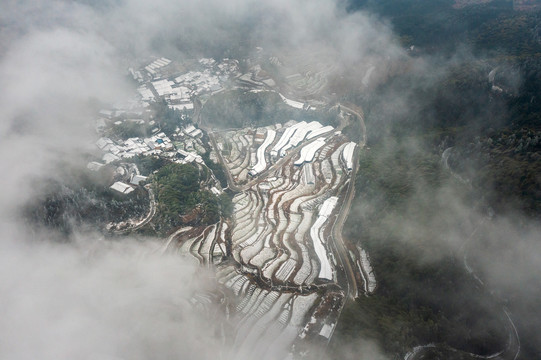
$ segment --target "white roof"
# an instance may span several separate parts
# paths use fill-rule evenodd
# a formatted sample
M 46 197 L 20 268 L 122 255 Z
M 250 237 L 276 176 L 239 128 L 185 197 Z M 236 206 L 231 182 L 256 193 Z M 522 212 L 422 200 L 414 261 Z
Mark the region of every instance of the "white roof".
M 108 138 L 102 137 L 96 141 L 96 145 L 101 149 L 103 149 L 108 145 L 113 144 L 113 142 L 112 140 Z
M 274 141 L 276 133 L 274 130 L 267 130 L 267 134 L 265 140 L 257 150 L 257 163 L 250 172 L 252 176 L 257 174 L 263 171 L 267 166 L 265 159 L 265 152 L 268 146 Z
M 155 75 L 156 73 L 150 66 L 146 66 L 145 69 L 148 72 L 152 75 Z
M 175 83 L 171 81 L 164 79 L 165 80 L 160 80 L 152 82 L 152 85 L 158 94 L 159 95 L 161 96 L 173 94 L 177 92 L 177 89 L 173 89 L 172 87 Z
M 354 142 L 349 142 L 343 149 L 342 155 L 346 163 L 346 166 L 350 171 L 353 167 L 353 156 L 355 148 L 357 144 Z
M 154 99 L 154 96 L 153 92 L 144 85 L 137 89 L 142 98 L 143 101 L 149 101 Z
M 304 105 L 303 103 L 299 102 L 286 98 L 281 94 L 279 94 L 283 101 L 288 105 L 298 109 L 303 109 Z
M 110 186 L 111 189 L 121 193 L 124 194 L 128 194 L 134 191 L 134 187 L 133 189 L 130 185 L 120 182 L 116 181 L 113 185 Z
M 115 161 L 119 159 L 119 157 L 115 155 L 110 153 L 107 153 L 103 155 L 102 160 L 107 164 L 111 162 Z
M 130 183 L 134 185 L 140 185 L 138 184 L 142 181 L 144 181 L 148 178 L 145 176 L 139 175 L 135 175 L 131 178 Z
M 313 167 L 311 163 L 308 163 L 304 165 L 303 172 L 303 176 L 305 184 L 315 184 L 315 176 L 313 171 Z
M 333 196 L 325 200 L 325 201 L 322 205 L 319 212 L 319 216 L 324 216 L 326 217 L 330 216 L 337 203 L 339 197 Z
M 305 162 L 310 162 L 314 159 L 315 154 L 319 149 L 325 145 L 325 139 L 321 138 L 319 138 L 313 142 L 303 147 L 300 152 L 300 155 L 299 159 L 294 162 L 294 165 L 301 165 Z
M 331 336 L 334 325 L 330 324 L 324 324 L 319 334 L 324 337 L 328 339 Z
M 178 110 L 183 110 L 185 107 L 187 110 L 191 110 L 194 108 L 194 104 L 192 103 L 185 103 L 183 104 L 179 104 L 169 105 L 169 109 L 170 108 Z
M 318 275 L 321 278 L 332 280 L 333 278 L 332 266 L 327 256 L 327 253 L 323 243 L 324 242 L 320 234 L 320 231 L 323 225 L 327 220 L 327 216 L 321 216 L 320 214 L 316 221 L 310 229 L 310 236 L 312 240 L 315 252 L 320 262 L 320 271 Z
M 296 131 L 298 127 L 302 127 L 307 123 L 304 121 L 301 122 L 287 127 L 279 140 L 271 150 L 271 154 L 272 156 L 276 156 L 281 149 L 282 149 L 290 142 L 291 138 Z M 289 123 L 289 122 L 285 124 L 286 125 L 290 124 Z
M 301 126 L 297 128 L 297 130 L 290 140 L 290 144 L 294 147 L 304 140 L 307 134 L 312 131 L 321 128 L 322 126 L 319 122 L 315 121 L 312 121 L 305 126 Z
M 88 169 L 94 171 L 98 171 L 102 166 L 103 168 L 104 164 L 97 162 L 94 161 L 89 163 L 88 162 L 87 167 Z
M 185 129 L 184 127 L 184 131 L 187 135 L 188 134 L 196 130 L 196 128 L 192 125 L 187 126 Z
M 103 115 L 107 117 L 111 117 L 113 115 L 113 111 L 104 109 L 103 109 L 99 111 L 99 114 Z
M 155 70 L 165 66 L 172 62 L 168 59 L 162 57 L 162 58 L 155 60 L 145 67 L 146 70 L 152 73 L 154 73 L 153 70 Z
M 334 130 L 334 127 L 330 126 L 326 126 L 312 131 L 308 134 L 307 139 L 309 140 L 316 137 Z
M 192 153 L 190 153 L 183 159 L 187 162 L 192 162 L 196 160 L 196 155 Z

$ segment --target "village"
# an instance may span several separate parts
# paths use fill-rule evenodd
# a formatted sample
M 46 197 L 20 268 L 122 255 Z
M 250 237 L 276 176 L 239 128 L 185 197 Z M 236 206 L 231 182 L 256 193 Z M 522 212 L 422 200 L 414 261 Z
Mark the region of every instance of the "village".
M 206 151 L 202 140 L 203 132 L 188 121 L 166 134 L 155 120 L 149 118 L 151 104 L 163 100 L 170 109 L 184 112 L 181 116 L 183 120 L 187 118 L 187 113 L 192 113 L 194 108 L 193 99 L 198 96 L 209 96 L 222 90 L 225 82 L 238 75 L 238 61 L 226 59 L 219 63 L 213 59 L 203 58 L 198 61 L 199 71 L 191 70 L 180 74 L 176 72 L 177 64 L 163 57 L 154 60 L 138 70 L 129 69 L 129 73 L 139 84 L 135 98 L 123 104 L 114 104 L 113 109 L 102 109 L 96 122 L 96 133 L 103 135 L 109 129 L 127 124 L 147 128 L 149 135 L 145 137 L 130 137 L 124 140 L 112 131 L 112 137 L 102 136 L 96 142 L 96 146 L 102 154 L 101 158 L 88 163 L 87 168 L 92 171 L 97 171 L 106 165 L 128 163 L 136 156 L 146 157 L 148 156 L 161 157 L 180 164 L 193 163 L 204 166 L 202 156 Z M 121 166 L 117 169 L 121 173 L 125 171 L 126 175 L 111 185 L 110 189 L 121 194 L 129 194 L 151 174 L 141 175 L 136 165 Z M 221 192 L 216 188 L 212 188 L 217 195 Z
M 365 295 L 375 291 L 376 283 L 368 255 L 361 247 L 345 244 L 336 237 L 339 218 L 346 218 L 349 207 L 347 199 L 352 195 L 356 158 L 361 149 L 338 128 L 315 121 L 299 121 L 287 119 L 269 126 L 222 130 L 201 128 L 191 121 L 199 102 L 229 88 L 242 87 L 258 91 L 273 91 L 274 80 L 262 76 L 259 66 L 252 73 L 241 74 L 236 60 L 199 59 L 196 70 L 190 69 L 181 73 L 176 72 L 177 65 L 169 59 L 158 58 L 137 70 L 129 69 L 131 75 L 139 84 L 136 99 L 99 112 L 101 117 L 96 121 L 96 131 L 100 135 L 95 144 L 100 157 L 88 163 L 88 171 L 97 171 L 106 166 L 115 168 L 116 179 L 109 188 L 119 196 L 127 196 L 140 186 L 150 193 L 151 210 L 145 218 L 131 220 L 131 230 L 151 221 L 156 211 L 156 201 L 152 188 L 152 173 L 142 173 L 133 159 L 148 157 L 164 159 L 169 163 L 189 164 L 210 170 L 212 166 L 208 161 L 223 166 L 228 184 L 223 184 L 214 176 L 207 188 L 217 197 L 226 191 L 231 194 L 234 209 L 231 218 L 220 218 L 220 222 L 205 227 L 187 226 L 172 231 L 166 242 L 165 248 L 193 258 L 198 264 L 215 269 L 217 282 L 234 298 L 228 319 L 237 330 L 231 340 L 240 353 L 249 356 L 260 356 L 266 352 L 262 349 L 279 343 L 284 352 L 284 358 L 302 350 L 304 342 L 320 341 L 326 344 L 331 338 L 346 297 L 359 295 L 358 287 Z M 161 101 L 183 121 L 166 129 L 159 120 L 150 115 L 152 106 Z M 123 137 L 113 130 L 126 125 L 147 129 L 147 135 Z M 287 106 L 304 111 L 313 111 L 313 105 L 288 98 L 279 93 L 281 99 Z M 127 224 L 109 224 L 108 229 L 125 229 Z M 344 122 L 348 115 L 345 110 L 338 110 Z M 352 287 L 350 281 L 359 284 Z

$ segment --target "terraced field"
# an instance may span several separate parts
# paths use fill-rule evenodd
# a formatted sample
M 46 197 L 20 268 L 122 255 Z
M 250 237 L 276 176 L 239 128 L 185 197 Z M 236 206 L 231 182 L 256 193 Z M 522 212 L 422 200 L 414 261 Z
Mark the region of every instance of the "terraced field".
M 283 126 L 279 125 L 256 129 L 245 129 L 211 134 L 234 184 L 229 184 L 239 190 L 233 198 L 234 208 L 232 219 L 201 229 L 190 229 L 177 234 L 175 241 L 182 253 L 191 254 L 201 265 L 214 267 L 216 279 L 230 299 L 229 317 L 234 333 L 229 339 L 238 353 L 249 358 L 283 358 L 302 350 L 304 342 L 328 341 L 332 335 L 345 298 L 343 267 L 338 261 L 333 236 L 333 227 L 341 210 L 350 180 L 350 162 L 354 152 L 345 150 L 355 145 L 339 132 L 323 130 L 319 123 L 302 124 L 289 121 Z M 349 249 L 349 256 L 367 292 L 376 286 L 367 256 L 362 250 Z

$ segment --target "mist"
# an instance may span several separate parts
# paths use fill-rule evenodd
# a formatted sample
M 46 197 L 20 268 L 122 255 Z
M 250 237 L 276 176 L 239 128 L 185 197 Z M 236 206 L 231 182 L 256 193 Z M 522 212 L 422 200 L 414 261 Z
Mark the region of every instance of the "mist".
M 365 45 L 374 53 L 374 38 L 382 39 L 377 51 L 387 54 L 392 35 L 385 25 L 365 15 L 349 15 L 331 0 L 290 2 L 284 1 L 265 3 L 247 0 L 222 2 L 210 0 L 177 2 L 115 1 L 88 2 L 84 1 L 10 1 L 3 3 L 0 18 L 0 82 L 5 87 L 0 102 L 0 163 L 3 169 L 0 221 L 3 230 L 0 245 L 1 260 L 0 301 L 5 315 L 0 322 L 0 357 L 7 359 L 39 358 L 48 359 L 167 359 L 171 358 L 196 359 L 225 358 L 236 353 L 216 337 L 216 325 L 220 320 L 195 311 L 189 299 L 196 293 L 213 286 L 193 263 L 175 254 L 164 254 L 162 241 L 154 239 L 109 239 L 90 229 L 76 229 L 67 240 L 52 230 L 29 228 L 22 214 L 25 205 L 44 191 L 46 182 L 52 179 L 62 184 L 65 175 L 78 168 L 86 153 L 92 153 L 95 139 L 93 120 L 98 107 L 130 99 L 135 93 L 126 76 L 126 69 L 157 54 L 177 59 L 201 56 L 227 56 L 242 43 L 242 51 L 252 52 L 257 45 L 276 51 L 300 47 L 326 53 L 326 62 L 339 60 L 349 67 L 364 55 L 358 51 Z M 393 45 L 389 51 L 401 51 Z
M 94 232 L 77 232 L 68 243 L 59 243 L 58 233 L 28 231 L 20 213 L 27 202 L 43 193 L 42 181 L 51 178 L 61 182 L 66 169 L 77 166 L 85 153 L 93 151 L 95 134 L 92 126 L 97 104 L 111 104 L 131 98 L 135 93 L 125 74 L 129 65 L 139 64 L 154 55 L 182 59 L 204 56 L 253 56 L 258 45 L 268 54 L 280 55 L 286 65 L 297 66 L 294 60 L 309 54 L 303 61 L 333 64 L 332 83 L 337 87 L 327 92 L 346 92 L 340 86 L 357 91 L 362 98 L 401 70 L 412 77 L 383 89 L 368 121 L 369 141 L 385 143 L 397 119 L 416 125 L 425 108 L 411 102 L 416 91 L 429 88 L 447 75 L 456 64 L 475 57 L 467 50 L 446 59 L 428 56 L 412 57 L 395 36 L 390 22 L 370 12 L 347 12 L 341 1 L 328 0 L 270 1 L 241 0 L 167 1 L 4 1 L 0 13 L 0 83 L 4 86 L 0 102 L 0 164 L 4 170 L 0 184 L 0 225 L 3 234 L 0 243 L 0 301 L 6 314 L 0 322 L 0 357 L 8 359 L 36 358 L 131 359 L 160 358 L 213 359 L 224 345 L 216 337 L 212 322 L 194 312 L 189 300 L 210 282 L 198 275 L 199 268 L 175 254 L 162 254 L 160 239 L 108 239 Z M 532 307 L 538 294 L 526 284 L 538 284 L 540 244 L 537 221 L 499 213 L 494 219 L 484 223 L 483 246 L 471 244 L 468 260 L 486 282 L 489 290 L 497 289 L 502 300 L 513 294 Z M 434 216 L 421 223 L 390 216 L 384 220 L 404 234 L 440 234 L 419 258 L 420 263 L 434 262 L 451 255 L 461 257 L 463 244 L 486 216 L 486 208 L 474 209 L 445 183 L 440 185 L 438 198 L 423 198 L 423 183 L 414 190 L 422 202 L 435 201 L 447 210 L 445 217 Z M 344 354 L 354 354 L 361 350 L 373 358 L 382 357 L 382 348 L 362 338 L 356 343 L 344 347 Z M 425 148 L 413 139 L 407 146 L 414 152 Z M 419 202 L 410 202 L 405 209 L 415 209 Z M 526 328 L 533 330 L 539 322 L 533 320 Z M 406 242 L 416 237 L 402 236 Z
M 160 242 L 152 241 L 139 242 L 129 240 L 113 243 L 88 236 L 78 238 L 69 245 L 60 245 L 49 242 L 3 245 L 1 279 L 3 317 L 0 323 L 1 343 L 0 356 L 5 359 L 22 359 L 26 358 L 59 359 L 77 358 L 86 359 L 165 359 L 175 357 L 189 359 L 207 359 L 216 358 L 215 350 L 219 349 L 218 339 L 212 336 L 214 325 L 201 313 L 194 310 L 189 301 L 205 280 L 204 276 L 195 274 L 198 270 L 175 255 L 162 255 Z

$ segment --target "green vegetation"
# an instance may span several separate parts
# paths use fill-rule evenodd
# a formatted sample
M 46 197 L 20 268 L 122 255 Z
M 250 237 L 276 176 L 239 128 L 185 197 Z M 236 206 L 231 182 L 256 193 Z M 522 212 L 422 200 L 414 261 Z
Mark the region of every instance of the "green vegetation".
M 111 168 L 105 167 L 96 172 L 92 172 L 85 170 L 74 171 L 70 169 L 69 173 L 64 174 L 62 182 L 52 179 L 38 186 L 45 186 L 44 195 L 37 198 L 26 208 L 25 214 L 33 223 L 56 229 L 67 235 L 71 234 L 73 230 L 82 225 L 90 225 L 102 228 L 110 222 L 119 222 L 134 218 L 140 218 L 149 212 L 149 202 L 148 193 L 143 189 L 139 187 L 133 192 L 127 195 L 122 195 L 108 188 L 113 181 L 113 172 Z
M 475 33 L 472 33 L 472 41 L 475 47 L 480 50 L 487 50 L 505 56 L 509 56 L 528 57 L 541 52 L 541 44 L 539 41 L 539 31 L 538 27 L 539 21 L 537 13 L 522 13 L 506 12 L 497 17 L 489 19 L 481 24 Z
M 409 68 L 391 76 L 387 82 L 365 94 L 351 92 L 346 99 L 363 106 L 371 151 L 362 155 L 355 209 L 359 215 L 352 215 L 346 227 L 350 239 L 360 241 L 371 255 L 379 287 L 374 297 L 360 299 L 346 309 L 337 330 L 338 337 L 356 339 L 360 334 L 377 339 L 384 348 L 395 354 L 410 350 L 411 346 L 435 342 L 445 342 L 458 348 L 487 353 L 505 342 L 500 310 L 463 274 L 462 265 L 452 251 L 457 245 L 441 246 L 463 238 L 471 229 L 475 206 L 492 206 L 497 216 L 513 214 L 519 224 L 533 219 L 536 225 L 541 213 L 541 147 L 541 35 L 539 27 L 539 12 L 514 12 L 511 1 L 497 0 L 484 4 L 453 8 L 453 0 L 349 0 L 351 9 L 369 9 L 389 19 L 402 44 L 413 58 L 423 57 L 427 65 L 425 71 L 413 71 Z M 539 327 L 533 311 L 534 296 L 524 296 L 525 290 L 520 289 L 513 294 L 505 294 L 518 326 L 522 344 L 520 358 L 528 359 L 539 357 L 539 342 L 534 327 Z M 452 145 L 453 149 L 449 162 L 451 169 L 469 181 L 470 187 L 452 181 L 439 164 L 441 152 Z M 442 354 L 439 347 L 428 358 L 461 358 L 459 354 Z M 398 139 L 387 151 L 383 145 L 389 138 Z
M 350 0 L 350 9 L 368 9 L 390 19 L 397 34 L 402 39 L 409 39 L 405 46 L 416 45 L 416 50 L 411 53 L 413 57 L 429 53 L 433 54 L 434 68 L 427 74 L 402 73 L 389 81 L 367 98 L 357 97 L 354 102 L 363 104 L 364 108 L 375 116 L 384 117 L 383 127 L 387 127 L 389 121 L 402 124 L 402 129 L 418 132 L 419 128 L 434 127 L 455 127 L 468 124 L 468 132 L 474 136 L 489 128 L 506 127 L 510 128 L 527 127 L 539 129 L 541 116 L 541 98 L 537 96 L 541 85 L 541 35 L 539 27 L 539 12 L 516 12 L 512 10 L 512 1 L 495 0 L 485 4 L 473 5 L 457 9 L 452 7 L 454 0 L 386 0 L 378 1 Z M 388 104 L 390 95 L 396 98 L 396 94 L 407 94 L 408 112 L 397 105 L 393 114 L 377 101 L 386 101 L 389 108 L 394 108 L 394 104 Z M 496 84 L 504 90 L 500 93 L 494 92 L 488 80 L 488 74 L 495 68 L 499 69 L 496 75 Z M 380 125 L 379 119 L 374 119 L 374 123 Z M 444 74 L 434 76 L 439 70 Z
M 459 143 L 449 160 L 450 166 L 463 177 L 471 180 L 474 187 L 478 189 L 490 189 L 482 191 L 487 201 L 498 213 L 512 212 L 517 210 L 533 218 L 537 218 L 541 212 L 541 180 L 538 175 L 541 171 L 541 134 L 533 130 L 523 129 L 513 131 L 494 132 L 487 136 L 478 138 L 471 142 Z
M 166 101 L 162 100 L 157 102 L 151 103 L 151 109 L 153 112 L 153 118 L 156 122 L 163 132 L 169 136 L 175 131 L 177 127 L 183 126 L 191 121 L 190 117 L 188 112 L 169 108 Z
M 349 122 L 347 126 L 342 130 L 342 133 L 350 139 L 351 141 L 360 142 L 362 139 L 363 132 L 361 127 L 361 123 L 357 117 L 356 115 L 352 115 L 352 117 Z
M 434 68 L 427 74 L 414 74 L 406 72 L 392 78 L 368 98 L 357 97 L 353 102 L 362 103 L 365 110 L 376 116 L 384 117 L 384 128 L 390 122 L 403 124 L 403 129 L 413 129 L 416 133 L 420 127 L 455 127 L 469 124 L 468 133 L 474 133 L 472 137 L 489 128 L 510 127 L 531 127 L 539 129 L 541 116 L 541 98 L 537 96 L 541 83 L 541 35 L 539 27 L 539 12 L 516 12 L 512 10 L 512 1 L 495 0 L 485 4 L 468 6 L 458 9 L 452 7 L 454 2 L 450 0 L 389 0 L 375 1 L 351 0 L 350 9 L 368 9 L 390 19 L 397 34 L 402 39 L 409 39 L 405 46 L 416 45 L 416 50 L 411 53 L 413 57 L 429 53 L 433 54 Z M 378 100 L 389 102 L 389 97 L 398 94 L 407 94 L 408 112 L 398 105 L 391 115 Z M 488 81 L 488 73 L 497 67 L 496 84 L 503 89 L 502 93 L 494 92 Z M 434 76 L 440 70 L 444 74 Z M 377 124 L 382 122 L 374 119 Z M 393 108 L 392 102 L 388 107 Z
M 288 117 L 286 105 L 281 106 L 282 102 L 278 94 L 271 92 L 262 92 L 258 93 L 239 90 L 233 90 L 220 93 L 210 98 L 203 108 L 202 115 L 204 121 L 208 122 L 214 126 L 221 128 L 239 128 L 253 125 L 258 126 L 264 126 L 273 124 L 283 119 Z
M 203 189 L 201 185 L 208 177 L 208 170 L 189 164 L 180 164 L 172 163 L 161 168 L 153 177 L 158 203 L 158 210 L 156 218 L 153 222 L 160 233 L 165 233 L 174 227 L 185 225 L 208 225 L 219 221 L 220 216 L 228 216 L 231 212 L 231 199 L 226 195 L 217 197 L 209 191 Z
M 205 152 L 207 153 L 201 155 L 207 167 L 212 171 L 214 175 L 218 180 L 223 188 L 226 188 L 228 184 L 227 183 L 227 179 L 225 171 L 222 165 L 214 162 L 210 159 L 210 151 Z
M 500 349 L 507 336 L 499 308 L 487 294 L 481 291 L 466 272 L 449 242 L 456 237 L 463 238 L 469 235 L 466 229 L 462 234 L 458 229 L 469 228 L 471 213 L 467 210 L 475 198 L 459 184 L 452 180 L 440 165 L 440 158 L 414 146 L 407 138 L 400 142 L 382 144 L 362 153 L 356 185 L 356 198 L 352 212 L 345 226 L 345 238 L 358 242 L 369 252 L 378 282 L 378 289 L 374 295 L 360 298 L 346 307 L 337 328 L 337 341 L 330 347 L 339 346 L 343 342 L 362 336 L 376 339 L 385 350 L 392 354 L 403 354 L 419 344 L 444 343 L 456 348 L 487 355 Z
M 322 111 L 302 110 L 293 108 L 284 103 L 278 94 L 272 91 L 252 92 L 238 89 L 238 90 L 225 91 L 215 95 L 206 102 L 201 113 L 202 118 L 211 126 L 219 128 L 239 128 L 251 126 L 257 127 L 271 125 L 277 123 L 283 123 L 291 119 L 299 121 L 318 121 L 325 125 L 329 124 L 337 127 L 338 122 L 337 113 L 329 111 Z
M 148 156 L 138 155 L 133 158 L 133 161 L 137 166 L 139 170 L 142 175 L 147 176 L 166 165 L 168 161 L 160 157 L 156 156 Z
M 468 6 L 458 9 L 453 7 L 455 1 L 451 0 L 381 0 L 377 1 L 363 0 L 349 0 L 350 10 L 367 9 L 391 20 L 393 24 L 395 32 L 400 36 L 404 46 L 415 45 L 430 53 L 440 52 L 451 53 L 464 44 L 476 46 L 478 44 L 476 39 L 486 33 L 491 34 L 483 24 L 495 24 L 503 18 L 521 16 L 512 11 L 512 1 L 504 0 L 494 0 L 489 3 Z M 505 44 L 498 43 L 499 46 L 512 45 L 510 42 Z
M 453 169 L 470 181 L 495 209 L 508 211 L 514 209 L 532 216 L 541 215 L 541 182 L 536 175 L 539 171 L 541 128 L 541 99 L 538 95 L 541 84 L 541 56 L 537 55 L 525 58 L 512 55 L 503 60 L 499 58 L 483 59 L 469 59 L 447 66 L 440 76 L 434 78 L 427 74 L 406 73 L 396 76 L 367 96 L 359 96 L 352 101 L 364 104 L 369 145 L 376 144 L 391 136 L 396 137 L 413 136 L 421 139 L 431 153 L 436 148 L 441 152 L 445 147 L 454 146 L 456 151 L 451 163 Z M 493 71 L 495 90 L 489 80 L 489 74 Z M 395 101 L 397 94 L 401 94 L 400 101 Z
M 500 128 L 506 126 L 510 120 L 506 111 L 509 95 L 493 92 L 487 76 L 494 67 L 482 61 L 472 61 L 450 65 L 437 79 L 426 73 L 406 73 L 396 76 L 387 83 L 380 86 L 368 96 L 360 96 L 353 100 L 364 105 L 369 143 L 378 143 L 389 135 L 394 136 L 440 134 L 432 139 L 437 145 L 445 136 L 470 138 L 490 128 Z
M 138 137 L 142 137 L 146 136 L 146 130 L 144 126 L 135 122 L 124 121 L 120 124 L 112 126 L 106 135 L 110 136 L 113 135 L 123 140 L 127 140 L 129 138 Z

